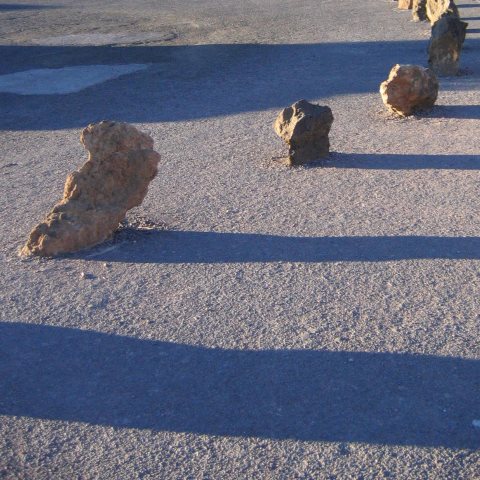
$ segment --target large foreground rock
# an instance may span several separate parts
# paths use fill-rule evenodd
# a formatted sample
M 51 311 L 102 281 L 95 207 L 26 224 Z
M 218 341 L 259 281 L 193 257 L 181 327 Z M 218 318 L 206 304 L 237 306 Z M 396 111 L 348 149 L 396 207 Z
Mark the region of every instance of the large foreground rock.
M 380 85 L 380 92 L 384 103 L 390 111 L 402 116 L 407 116 L 412 114 L 417 110 L 432 107 L 437 99 L 439 85 L 435 74 L 430 70 L 420 66 L 410 65 L 397 65 L 391 69 L 388 79 Z
M 103 122 L 87 126 L 82 132 L 81 141 L 89 153 L 88 161 L 78 170 L 68 175 L 64 189 L 63 198 L 46 217 L 44 221 L 35 227 L 21 253 L 27 255 L 53 256 L 62 253 L 73 252 L 99 243 L 110 237 L 124 218 L 127 211 L 133 207 L 141 204 L 147 192 L 149 183 L 156 175 L 160 155 L 154 151 L 152 138 L 127 123 Z
M 433 26 L 438 20 L 444 16 L 453 16 L 459 18 L 459 12 L 454 0 L 427 0 L 426 7 L 426 13 L 427 17 Z
M 305 100 L 301 100 L 289 107 L 284 109 L 278 116 L 274 125 L 275 132 L 286 142 L 289 147 L 289 165 L 298 165 L 313 161 L 328 155 L 330 145 L 328 136 L 334 119 L 331 109 L 327 106 L 321 106 L 309 103 Z
M 449 76 L 458 74 L 462 46 L 465 39 L 468 24 L 453 16 L 445 16 L 436 22 L 432 28 L 431 38 L 428 49 L 429 57 L 428 63 L 430 68 L 438 75 L 443 76 Z
M 427 20 L 426 8 L 427 0 L 413 0 L 412 12 L 412 16 L 413 20 L 417 22 L 419 21 L 423 21 Z

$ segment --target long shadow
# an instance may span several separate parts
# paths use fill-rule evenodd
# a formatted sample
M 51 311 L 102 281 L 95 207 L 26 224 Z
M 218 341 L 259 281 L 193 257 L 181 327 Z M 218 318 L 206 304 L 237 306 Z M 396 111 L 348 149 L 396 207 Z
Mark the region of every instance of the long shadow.
M 332 96 L 376 92 L 394 63 L 424 64 L 428 39 L 420 41 L 401 41 L 271 45 L 259 44 L 248 44 L 165 46 L 0 46 L 0 75 L 35 69 L 70 67 L 84 65 L 144 63 L 150 65 L 148 69 L 89 87 L 79 92 L 65 95 L 22 95 L 0 92 L 2 111 L 0 118 L 0 130 L 47 130 L 80 127 L 105 118 L 130 122 L 172 122 L 284 107 L 301 98 L 320 99 Z M 468 38 L 467 45 L 473 53 L 464 56 L 463 60 L 471 71 L 476 71 L 476 53 L 480 48 L 480 39 Z M 451 84 L 448 89 L 476 89 L 480 81 L 477 74 L 471 74 L 467 82 Z
M 319 167 L 323 168 L 328 167 L 343 168 L 366 169 L 395 170 L 447 169 L 460 170 L 480 170 L 480 155 L 434 155 L 412 154 L 364 154 L 332 152 L 326 161 L 313 163 L 313 168 Z
M 9 93 L 0 93 L 1 104 L 0 129 L 7 130 L 57 129 L 78 127 L 106 118 L 131 122 L 167 122 L 211 117 L 272 108 L 282 108 L 301 98 L 316 99 L 329 96 L 376 91 L 394 63 L 425 63 L 426 41 L 368 42 L 275 45 L 247 44 L 174 46 L 0 46 L 0 75 L 33 69 L 56 68 L 84 65 L 143 63 L 151 65 L 147 70 L 124 76 L 66 95 L 21 95 Z
M 420 117 L 431 118 L 440 118 L 463 119 L 480 119 L 480 105 L 475 104 L 473 105 L 438 105 L 436 106 L 428 112 L 419 114 Z
M 11 11 L 35 10 L 60 8 L 59 7 L 58 5 L 45 5 L 25 4 L 0 4 L 0 12 Z
M 459 449 L 480 447 L 480 439 L 471 422 L 480 415 L 480 361 L 424 355 L 311 350 L 228 350 L 145 340 L 74 329 L 16 323 L 0 323 L 0 414 L 131 428 L 214 435 L 314 441 L 358 442 L 392 445 L 410 445 Z
M 146 231 L 143 237 L 139 231 L 137 243 L 124 242 L 112 247 L 99 247 L 95 250 L 78 253 L 75 257 L 100 261 L 138 263 L 239 263 L 262 262 L 331 262 L 335 261 L 356 262 L 370 262 L 393 261 L 416 259 L 480 259 L 480 237 L 430 237 L 422 236 L 348 237 L 295 237 L 255 234 L 184 231 Z

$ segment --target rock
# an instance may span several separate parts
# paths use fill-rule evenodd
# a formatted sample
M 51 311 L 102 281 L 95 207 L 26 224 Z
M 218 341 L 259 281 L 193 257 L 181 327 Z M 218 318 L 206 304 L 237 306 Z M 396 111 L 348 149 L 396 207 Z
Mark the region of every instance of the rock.
M 437 75 L 444 76 L 456 75 L 458 73 L 461 50 L 466 35 L 466 31 L 468 24 L 453 16 L 444 16 L 434 24 L 428 49 L 429 56 L 428 65 Z
M 433 26 L 438 20 L 444 16 L 453 16 L 459 18 L 459 14 L 457 6 L 455 4 L 454 0 L 427 0 L 426 7 L 426 13 L 427 17 Z
M 388 79 L 380 85 L 380 92 L 384 103 L 390 111 L 402 116 L 407 116 L 412 114 L 417 110 L 432 107 L 437 99 L 439 85 L 435 74 L 430 70 L 420 66 L 410 65 L 397 65 L 391 69 Z
M 398 0 L 398 8 L 401 9 L 407 10 L 408 9 L 412 9 L 413 0 Z
M 160 155 L 154 151 L 152 138 L 128 124 L 105 121 L 97 124 L 91 124 L 82 131 L 81 142 L 89 152 L 89 160 L 78 170 L 68 175 L 65 184 L 63 198 L 46 217 L 44 221 L 33 229 L 27 242 L 21 251 L 23 255 L 53 256 L 62 253 L 72 252 L 95 245 L 109 238 L 124 218 L 127 211 L 133 207 L 141 204 L 147 192 L 149 183 L 156 175 Z
M 412 17 L 415 22 L 423 21 L 427 20 L 426 7 L 427 0 L 413 0 L 412 13 Z
M 321 106 L 309 103 L 305 100 L 301 100 L 289 107 L 284 109 L 278 116 L 274 125 L 275 132 L 286 142 L 289 147 L 289 165 L 298 165 L 313 161 L 328 155 L 330 145 L 328 136 L 334 119 L 331 109 L 327 106 Z

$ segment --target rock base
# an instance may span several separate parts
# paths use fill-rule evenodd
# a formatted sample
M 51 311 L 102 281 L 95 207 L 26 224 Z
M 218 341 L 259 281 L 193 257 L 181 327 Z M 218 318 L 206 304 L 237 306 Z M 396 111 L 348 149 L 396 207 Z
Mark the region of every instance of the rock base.
M 397 64 L 391 69 L 388 79 L 380 85 L 380 91 L 382 99 L 388 110 L 401 116 L 407 116 L 412 114 L 417 110 L 429 108 L 433 106 L 437 98 L 439 85 L 435 74 L 430 70 L 420 66 L 410 65 L 404 65 L 402 66 Z
M 426 15 L 432 26 L 441 18 L 445 16 L 451 16 L 459 18 L 459 12 L 454 0 L 426 0 Z
M 459 69 L 460 57 L 463 44 L 466 35 L 466 31 L 468 24 L 453 16 L 445 16 L 438 20 L 432 28 L 431 38 L 428 49 L 429 58 L 428 62 L 431 69 L 439 76 L 453 76 L 457 74 Z
M 93 124 L 84 129 L 80 140 L 89 152 L 89 159 L 79 170 L 68 175 L 64 189 L 63 199 L 57 204 L 41 223 L 33 229 L 27 242 L 21 251 L 22 255 L 54 256 L 59 254 L 74 252 L 97 244 L 109 238 L 124 218 L 127 211 L 135 206 L 140 205 L 147 193 L 149 183 L 156 175 L 160 155 L 153 150 L 153 139 L 127 123 L 104 122 Z
M 289 107 L 284 109 L 278 116 L 274 125 L 275 132 L 289 145 L 288 165 L 301 165 L 318 159 L 328 155 L 330 146 L 329 139 L 329 133 L 334 119 L 331 109 L 327 106 L 321 106 L 309 103 L 305 100 L 301 100 Z

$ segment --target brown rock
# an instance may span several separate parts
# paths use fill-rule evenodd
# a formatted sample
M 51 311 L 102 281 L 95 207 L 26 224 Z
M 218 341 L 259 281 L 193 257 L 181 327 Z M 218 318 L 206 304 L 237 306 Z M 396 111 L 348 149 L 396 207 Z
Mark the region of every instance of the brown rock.
M 457 6 L 455 4 L 454 0 L 427 0 L 426 7 L 426 12 L 427 18 L 433 26 L 438 20 L 444 16 L 453 16 L 459 18 L 459 14 Z
M 412 9 L 413 1 L 414 0 L 398 0 L 398 8 L 401 9 L 407 10 L 408 9 Z
M 152 138 L 129 124 L 103 121 L 97 124 L 91 124 L 82 131 L 81 142 L 89 152 L 89 160 L 78 170 L 68 175 L 65 184 L 63 198 L 46 217 L 44 221 L 35 227 L 21 253 L 25 255 L 53 256 L 62 253 L 72 252 L 98 244 L 110 237 L 124 218 L 127 211 L 133 207 L 141 204 L 147 192 L 149 183 L 156 175 L 160 155 L 154 151 Z
M 413 0 L 412 13 L 412 19 L 416 22 L 423 21 L 427 20 L 426 10 L 426 6 L 427 0 Z
M 428 51 L 429 55 L 429 67 L 438 75 L 442 76 L 457 75 L 459 68 L 460 56 L 463 43 L 465 39 L 468 24 L 453 16 L 444 16 L 433 25 Z
M 288 163 L 291 165 L 298 165 L 313 161 L 328 155 L 330 146 L 328 137 L 333 120 L 333 115 L 331 109 L 327 106 L 321 106 L 309 103 L 305 100 L 301 100 L 289 107 L 284 109 L 278 116 L 274 125 L 275 132 L 286 142 L 289 147 L 289 159 Z
M 384 103 L 390 111 L 402 116 L 407 116 L 413 114 L 415 110 L 432 107 L 437 99 L 439 85 L 436 77 L 434 73 L 428 69 L 419 66 L 411 65 L 404 65 L 402 66 L 397 64 L 391 69 L 388 79 L 380 85 L 380 92 Z

